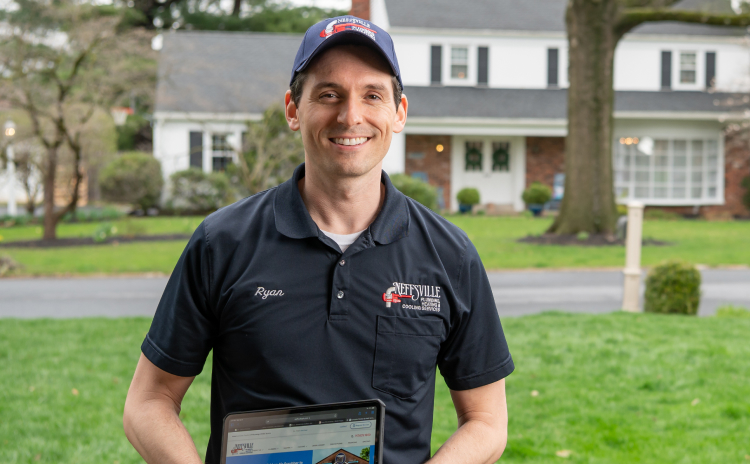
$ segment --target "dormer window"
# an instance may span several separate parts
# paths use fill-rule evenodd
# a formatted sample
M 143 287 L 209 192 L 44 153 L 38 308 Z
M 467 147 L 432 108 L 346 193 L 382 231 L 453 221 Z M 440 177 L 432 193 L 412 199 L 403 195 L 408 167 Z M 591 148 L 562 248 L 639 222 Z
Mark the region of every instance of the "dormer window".
M 680 52 L 680 84 L 696 84 L 696 52 Z
M 451 78 L 456 79 L 467 79 L 468 75 L 468 47 L 451 47 Z

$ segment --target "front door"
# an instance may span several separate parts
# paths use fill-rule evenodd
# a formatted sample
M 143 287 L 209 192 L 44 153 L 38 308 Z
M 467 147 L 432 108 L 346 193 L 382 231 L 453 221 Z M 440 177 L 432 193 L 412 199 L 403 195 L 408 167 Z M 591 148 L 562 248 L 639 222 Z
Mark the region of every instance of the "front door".
M 468 187 L 478 188 L 480 195 L 481 204 L 491 204 L 514 209 L 519 200 L 515 198 L 519 186 L 523 181 L 519 182 L 516 178 L 523 162 L 522 139 L 518 137 L 454 137 L 452 168 L 452 209 L 457 209 L 456 193 L 463 188 Z

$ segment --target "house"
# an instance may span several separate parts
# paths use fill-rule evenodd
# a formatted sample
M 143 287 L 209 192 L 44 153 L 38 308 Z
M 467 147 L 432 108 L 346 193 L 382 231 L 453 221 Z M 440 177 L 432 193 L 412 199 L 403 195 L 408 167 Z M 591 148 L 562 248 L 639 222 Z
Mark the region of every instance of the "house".
M 352 13 L 386 28 L 393 38 L 410 107 L 405 131 L 395 136 L 383 167 L 389 173 L 403 172 L 425 180 L 439 189 L 441 207 L 457 210 L 456 192 L 465 187 L 477 187 L 488 209 L 499 212 L 524 210 L 521 193 L 534 180 L 553 186 L 564 171 L 567 100 L 567 43 L 564 20 L 566 0 L 464 0 L 353 0 Z M 741 180 L 750 174 L 750 152 L 743 137 L 725 134 L 728 128 L 746 119 L 747 96 L 743 95 L 750 80 L 750 54 L 746 29 L 675 23 L 653 23 L 640 26 L 625 36 L 616 49 L 614 72 L 615 100 L 613 157 L 616 196 L 622 203 L 636 198 L 648 205 L 708 215 L 744 215 Z M 281 104 L 301 35 L 200 32 L 166 33 L 161 52 L 154 119 L 154 155 L 161 160 L 165 176 L 192 165 L 208 171 L 221 169 L 230 161 L 241 140 L 246 120 L 257 120 L 269 104 Z M 729 0 L 683 0 L 677 7 L 697 9 L 730 9 Z
M 315 464 L 369 464 L 369 461 L 366 460 L 347 451 L 343 449 L 339 449 L 339 450 L 324 458 Z

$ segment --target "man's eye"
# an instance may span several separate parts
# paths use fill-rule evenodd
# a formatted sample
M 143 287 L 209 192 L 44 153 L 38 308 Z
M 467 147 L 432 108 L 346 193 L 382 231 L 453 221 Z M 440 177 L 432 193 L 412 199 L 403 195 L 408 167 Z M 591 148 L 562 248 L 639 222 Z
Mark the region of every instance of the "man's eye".
M 372 100 L 381 100 L 381 97 L 378 95 L 375 95 L 373 94 L 368 96 L 368 98 Z
M 336 96 L 335 94 L 331 93 L 326 93 L 321 95 L 321 98 L 335 98 Z

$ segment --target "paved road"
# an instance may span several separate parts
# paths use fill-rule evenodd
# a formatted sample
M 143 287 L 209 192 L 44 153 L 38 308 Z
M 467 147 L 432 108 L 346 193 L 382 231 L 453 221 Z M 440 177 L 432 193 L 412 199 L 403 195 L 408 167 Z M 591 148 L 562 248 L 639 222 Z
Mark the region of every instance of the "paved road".
M 110 278 L 0 279 L 0 317 L 36 318 L 40 317 L 133 316 L 152 316 L 167 281 L 166 277 L 116 277 Z M 536 313 L 552 309 L 575 312 L 598 313 L 614 311 L 620 308 L 622 296 L 622 274 L 618 271 L 524 271 L 520 272 L 491 272 L 489 276 L 500 316 L 514 316 Z M 729 303 L 750 308 L 750 270 L 704 270 L 703 275 L 703 295 L 699 315 L 712 315 L 718 306 Z

